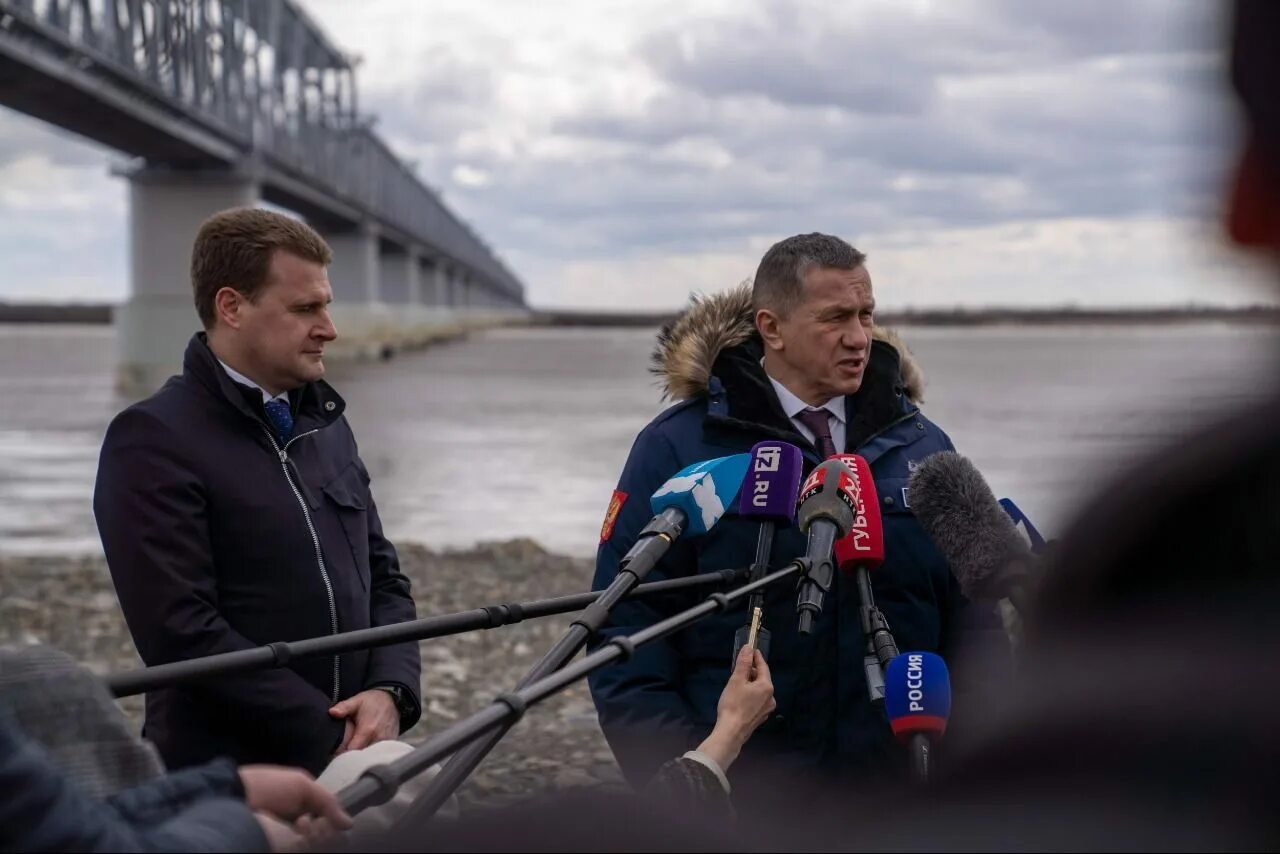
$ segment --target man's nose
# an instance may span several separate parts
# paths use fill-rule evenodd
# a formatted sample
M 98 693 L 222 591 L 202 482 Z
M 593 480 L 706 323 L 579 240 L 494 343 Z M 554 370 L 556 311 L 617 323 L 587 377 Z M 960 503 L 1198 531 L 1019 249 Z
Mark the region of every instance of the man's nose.
M 328 308 L 321 309 L 321 322 L 314 332 L 315 336 L 326 341 L 331 341 L 337 338 L 337 331 L 330 312 Z
M 846 329 L 842 337 L 842 344 L 848 349 L 858 351 L 868 349 L 870 342 L 870 329 L 859 320 L 855 320 Z

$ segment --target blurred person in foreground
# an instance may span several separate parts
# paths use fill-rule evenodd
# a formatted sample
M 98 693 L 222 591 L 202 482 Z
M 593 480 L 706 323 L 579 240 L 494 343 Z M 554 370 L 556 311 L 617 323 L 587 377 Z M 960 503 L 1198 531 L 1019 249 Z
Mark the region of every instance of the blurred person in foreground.
M 204 327 L 188 343 L 181 376 L 171 377 L 158 392 L 114 417 L 102 446 L 93 505 L 111 576 L 136 647 L 147 666 L 412 620 L 417 613 L 393 545 L 384 537 L 366 472 L 339 394 L 324 381 L 323 350 L 338 334 L 330 317 L 329 248 L 313 228 L 284 214 L 242 207 L 217 214 L 203 224 L 194 243 L 191 272 L 196 311 Z M 286 667 L 209 678 L 147 693 L 144 731 L 172 770 L 226 756 L 240 762 L 267 762 L 298 766 L 318 775 L 336 754 L 393 739 L 420 717 L 420 662 L 417 644 L 406 643 L 293 662 Z
M 237 766 L 224 759 L 154 778 L 103 799 L 95 799 L 75 785 L 38 743 L 26 737 L 11 715 L 0 710 L 0 851 L 56 852 L 65 851 L 113 852 L 120 851 L 281 851 L 333 841 L 336 832 L 350 828 L 351 822 L 333 795 L 300 770 L 262 765 Z
M 678 844 L 685 850 L 1280 850 L 1280 730 L 1274 722 L 1280 703 L 1280 523 L 1280 374 L 1267 400 L 1152 454 L 1106 487 L 1063 537 L 1028 610 L 1017 684 L 1007 702 L 991 707 L 983 725 L 961 734 L 933 789 L 791 789 L 779 785 L 750 837 L 737 837 L 716 821 L 680 821 L 666 810 L 643 810 L 618 798 L 587 797 L 508 814 L 501 836 L 490 827 L 458 826 L 449 842 L 476 850 L 651 850 Z M 1249 134 L 1230 197 L 1228 228 L 1235 243 L 1280 257 L 1280 6 L 1269 0 L 1242 0 L 1233 7 L 1231 77 L 1245 111 Z

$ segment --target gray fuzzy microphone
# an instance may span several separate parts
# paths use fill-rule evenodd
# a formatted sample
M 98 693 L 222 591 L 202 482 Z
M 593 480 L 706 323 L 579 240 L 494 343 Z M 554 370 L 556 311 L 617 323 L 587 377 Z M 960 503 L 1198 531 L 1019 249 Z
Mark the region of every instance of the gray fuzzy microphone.
M 1028 571 L 1034 559 L 1028 546 L 978 470 L 968 459 L 952 450 L 929 456 L 910 477 L 908 489 L 911 508 L 927 533 L 948 561 L 964 595 L 973 601 L 996 601 L 1007 598 L 1023 613 Z

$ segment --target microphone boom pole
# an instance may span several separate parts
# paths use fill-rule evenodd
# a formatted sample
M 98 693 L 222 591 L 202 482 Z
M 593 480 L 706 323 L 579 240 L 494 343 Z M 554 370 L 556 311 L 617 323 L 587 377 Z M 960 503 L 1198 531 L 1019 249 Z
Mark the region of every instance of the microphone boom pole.
M 509 603 L 292 642 L 277 642 L 253 648 L 153 666 L 107 676 L 104 682 L 116 699 L 203 678 L 284 666 L 297 659 L 338 654 L 360 649 L 372 648 L 451 635 L 473 630 L 490 629 L 531 619 L 578 611 L 599 599 L 603 590 L 518 603 Z M 729 585 L 745 579 L 749 571 L 740 569 L 702 573 L 692 576 L 646 583 L 633 588 L 627 598 L 655 596 L 718 584 Z
M 615 661 L 628 659 L 637 648 L 680 630 L 713 612 L 726 610 L 755 591 L 804 571 L 808 561 L 799 558 L 781 569 L 726 593 L 714 593 L 701 603 L 628 636 L 616 637 L 605 642 L 600 649 L 552 673 L 496 698 L 489 706 L 450 726 L 394 762 L 369 768 L 356 781 L 336 794 L 346 812 L 353 815 L 365 809 L 388 801 L 403 782 L 421 773 L 465 744 L 496 730 L 512 727 L 529 707 L 537 704 L 591 673 Z

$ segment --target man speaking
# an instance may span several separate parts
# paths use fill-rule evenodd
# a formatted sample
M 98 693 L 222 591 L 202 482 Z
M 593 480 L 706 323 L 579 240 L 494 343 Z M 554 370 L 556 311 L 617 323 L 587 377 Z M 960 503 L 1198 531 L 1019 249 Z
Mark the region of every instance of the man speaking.
M 216 215 L 202 226 L 193 249 L 192 276 L 196 308 L 205 329 L 188 343 L 181 375 L 171 378 L 158 393 L 118 414 L 108 429 L 100 459 L 93 506 L 109 566 L 127 623 L 143 661 L 153 665 L 411 620 L 416 611 L 393 546 L 385 538 L 341 397 L 324 380 L 323 350 L 337 335 L 329 314 L 328 247 L 311 227 L 284 215 L 258 209 L 235 209 Z M 242 763 L 294 764 L 319 774 L 334 754 L 396 736 L 418 720 L 420 659 L 415 643 L 300 660 L 289 667 L 207 679 L 147 694 L 145 730 L 170 768 L 193 765 L 224 755 Z
M 864 255 L 839 238 L 818 233 L 790 237 L 768 249 L 751 286 L 701 300 L 661 334 L 653 362 L 669 396 L 679 401 L 641 431 L 627 461 L 602 532 L 594 586 L 605 587 L 650 513 L 643 500 L 670 475 L 691 462 L 749 450 L 762 439 L 787 441 L 803 449 L 807 470 L 834 453 L 858 453 L 870 463 L 880 498 L 887 561 L 873 573 L 875 597 L 902 649 L 952 653 L 966 625 L 1003 644 L 1002 628 L 993 610 L 968 605 L 946 563 L 911 513 L 905 489 L 912 464 L 953 445 L 919 410 L 923 377 L 904 349 L 874 325 L 875 301 Z M 771 636 L 770 657 L 777 711 L 755 734 L 735 769 L 736 787 L 775 786 L 783 776 L 809 780 L 860 778 L 905 763 L 882 710 L 870 702 L 863 669 L 865 650 L 856 585 L 837 577 L 810 636 L 797 632 L 795 585 L 774 585 L 765 598 L 763 621 Z M 735 633 L 746 621 L 742 608 L 708 618 L 663 641 L 641 647 L 631 660 L 593 674 L 591 687 L 603 729 L 627 778 L 641 785 L 664 759 L 696 745 L 715 723 L 717 698 L 729 672 Z M 677 540 L 650 578 L 672 577 L 752 565 L 759 524 L 730 514 L 697 543 Z M 614 609 L 605 636 L 631 633 L 668 615 L 653 602 L 626 599 Z M 804 536 L 794 528 L 777 532 L 769 565 L 776 569 L 805 552 Z

